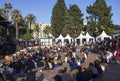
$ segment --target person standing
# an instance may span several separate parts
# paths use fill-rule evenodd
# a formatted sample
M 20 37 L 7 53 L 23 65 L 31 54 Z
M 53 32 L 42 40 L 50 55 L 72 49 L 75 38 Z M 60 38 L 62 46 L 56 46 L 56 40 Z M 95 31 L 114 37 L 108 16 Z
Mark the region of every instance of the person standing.
M 114 55 L 117 62 L 119 58 L 119 51 L 117 50 L 115 50 Z

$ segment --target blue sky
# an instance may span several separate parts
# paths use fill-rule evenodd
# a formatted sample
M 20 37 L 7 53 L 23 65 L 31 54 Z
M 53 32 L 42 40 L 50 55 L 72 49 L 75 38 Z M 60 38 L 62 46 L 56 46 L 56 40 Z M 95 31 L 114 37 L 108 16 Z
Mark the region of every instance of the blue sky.
M 10 2 L 12 4 L 13 8 L 19 9 L 21 12 L 24 18 L 27 14 L 34 14 L 36 16 L 37 20 L 37 22 L 41 23 L 42 22 L 48 24 L 50 23 L 52 14 L 52 10 L 57 1 L 58 0 L 0 0 L 0 7 L 4 7 L 4 3 L 6 3 Z M 82 12 L 83 14 L 84 12 L 84 23 L 86 23 L 86 16 L 88 16 L 87 12 L 86 11 L 86 6 L 92 5 L 95 1 L 96 0 L 65 0 L 65 2 L 67 6 L 68 9 L 70 4 L 72 5 L 73 4 L 77 4 Z M 116 24 L 120 25 L 120 5 L 119 7 L 120 3 L 120 0 L 106 0 L 107 5 L 110 6 L 111 4 L 112 8 L 112 14 L 113 12 L 112 20 L 114 24 Z

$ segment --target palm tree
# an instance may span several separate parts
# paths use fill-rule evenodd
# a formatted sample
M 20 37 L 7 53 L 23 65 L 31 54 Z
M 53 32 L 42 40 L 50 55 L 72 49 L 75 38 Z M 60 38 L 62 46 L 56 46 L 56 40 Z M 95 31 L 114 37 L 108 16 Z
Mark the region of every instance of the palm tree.
M 18 23 L 20 23 L 22 19 L 22 16 L 19 10 L 18 9 L 14 9 L 11 13 L 11 18 L 13 21 L 15 25 L 16 29 L 16 39 L 18 39 L 19 33 Z
M 39 29 L 39 24 L 35 24 L 34 30 L 36 35 L 36 39 L 40 38 L 39 37 L 39 33 L 40 27 Z
M 46 25 L 43 31 L 47 36 L 48 38 L 49 36 L 49 35 L 51 32 L 51 27 L 48 25 Z
M 25 28 L 26 26 L 26 32 L 29 33 L 29 27 L 28 22 L 26 18 L 24 18 L 23 20 L 23 24 Z
M 30 33 L 31 35 L 31 26 L 34 22 L 35 24 L 36 18 L 33 14 L 29 14 L 24 18 L 28 21 L 29 25 Z

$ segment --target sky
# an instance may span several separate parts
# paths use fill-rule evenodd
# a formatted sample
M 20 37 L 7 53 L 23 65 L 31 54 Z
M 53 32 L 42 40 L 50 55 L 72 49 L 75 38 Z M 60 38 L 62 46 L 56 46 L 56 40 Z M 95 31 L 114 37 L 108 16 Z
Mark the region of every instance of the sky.
M 35 15 L 38 23 L 43 23 L 47 24 L 51 23 L 52 10 L 54 6 L 57 2 L 57 0 L 0 0 L 0 9 L 2 6 L 2 8 L 4 7 L 4 3 L 6 3 L 10 2 L 12 4 L 13 8 L 13 9 L 17 9 L 21 11 L 23 17 L 28 16 L 26 15 L 31 14 Z M 94 0 L 65 0 L 65 3 L 68 9 L 70 5 L 74 4 L 78 5 L 78 6 L 84 15 L 83 17 L 84 19 L 84 23 L 88 22 L 86 20 L 86 16 L 88 16 L 87 12 L 86 11 L 86 7 L 93 4 L 96 1 Z M 120 0 L 106 0 L 106 4 L 109 6 L 112 6 L 112 10 L 111 13 L 113 13 L 112 20 L 114 24 L 120 25 Z

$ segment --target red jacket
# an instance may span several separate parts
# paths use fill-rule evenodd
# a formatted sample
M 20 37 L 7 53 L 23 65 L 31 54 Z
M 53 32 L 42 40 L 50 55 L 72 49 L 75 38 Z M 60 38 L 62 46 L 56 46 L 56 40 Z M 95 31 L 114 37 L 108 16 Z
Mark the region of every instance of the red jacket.
M 117 49 L 114 54 L 116 58 L 117 61 L 119 57 L 119 51 Z

